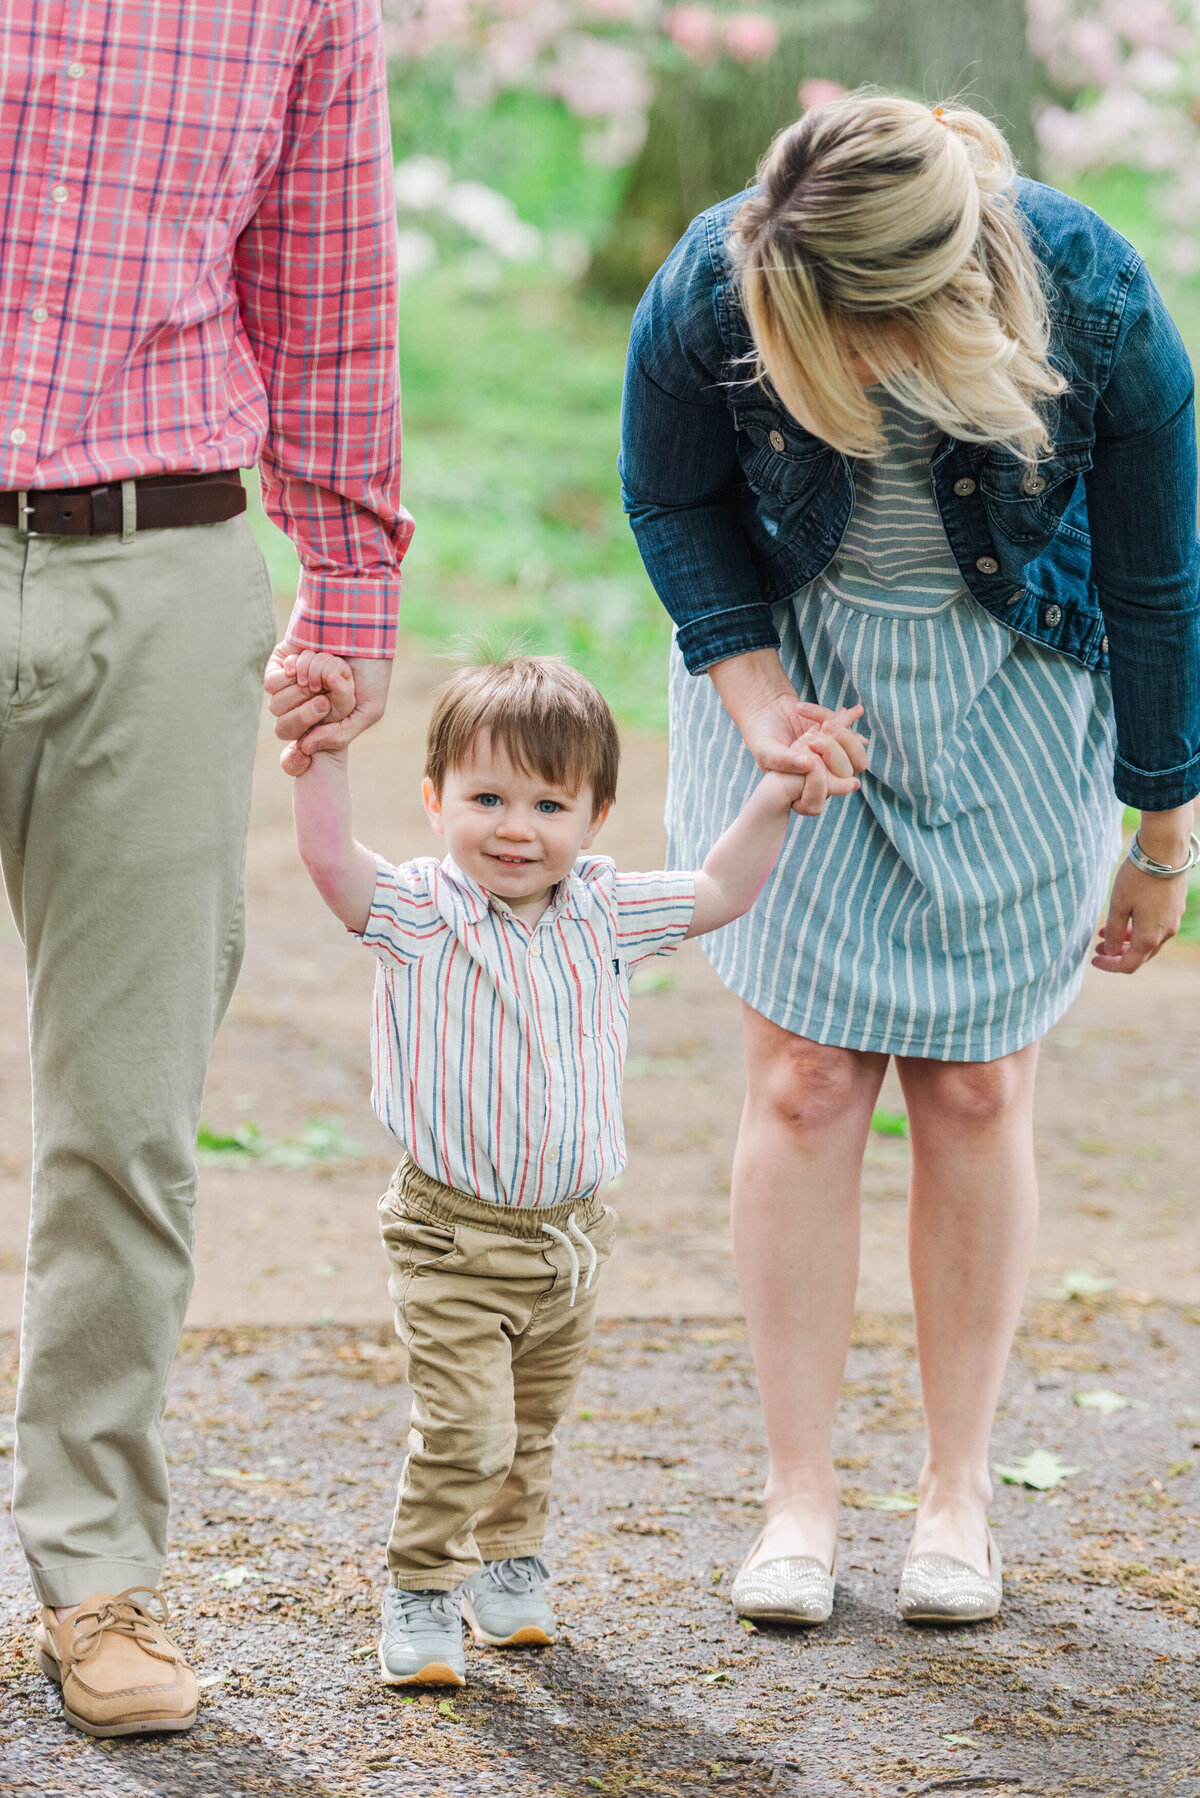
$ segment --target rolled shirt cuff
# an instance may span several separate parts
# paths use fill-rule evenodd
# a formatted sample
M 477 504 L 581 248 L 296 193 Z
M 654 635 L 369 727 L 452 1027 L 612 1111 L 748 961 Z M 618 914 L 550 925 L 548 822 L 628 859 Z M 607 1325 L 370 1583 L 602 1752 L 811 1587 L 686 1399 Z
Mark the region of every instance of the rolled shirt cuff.
M 1117 796 L 1127 805 L 1142 811 L 1167 811 L 1186 804 L 1200 795 L 1200 754 L 1187 762 L 1165 770 L 1150 771 L 1137 768 L 1118 755 L 1115 759 L 1114 785 Z
M 401 586 L 399 570 L 385 570 L 373 574 L 327 575 L 302 568 L 296 600 L 287 629 L 288 640 L 304 648 L 324 651 L 349 658 L 392 659 L 396 652 Z

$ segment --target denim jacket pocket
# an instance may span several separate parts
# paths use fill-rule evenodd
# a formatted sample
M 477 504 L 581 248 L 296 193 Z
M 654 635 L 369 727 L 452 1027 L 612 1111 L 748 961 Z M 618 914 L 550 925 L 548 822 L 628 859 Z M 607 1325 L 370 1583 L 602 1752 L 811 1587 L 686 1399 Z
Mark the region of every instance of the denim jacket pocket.
M 1043 546 L 1057 530 L 1075 492 L 1080 477 L 1092 464 L 1091 450 L 1087 444 L 1058 445 L 1052 457 L 1033 467 L 1005 450 L 994 447 L 989 450 L 980 472 L 980 485 L 990 514 L 1000 534 L 1015 545 Z
M 749 486 L 758 494 L 769 497 L 777 496 L 786 505 L 791 506 L 816 484 L 830 453 L 829 447 L 803 429 L 787 414 L 767 404 L 735 404 L 732 408 L 742 472 Z

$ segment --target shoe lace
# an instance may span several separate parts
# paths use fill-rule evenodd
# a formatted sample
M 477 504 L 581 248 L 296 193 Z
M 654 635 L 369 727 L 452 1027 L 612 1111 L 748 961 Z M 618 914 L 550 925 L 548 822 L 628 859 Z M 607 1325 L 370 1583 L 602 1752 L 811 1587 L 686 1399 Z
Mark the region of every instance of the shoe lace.
M 496 1590 L 518 1595 L 532 1592 L 537 1584 L 548 1578 L 548 1568 L 540 1557 L 531 1556 L 499 1559 L 485 1563 L 481 1577 Z
M 458 1592 L 441 1592 L 426 1590 L 408 1590 L 390 1586 L 384 1593 L 384 1613 L 386 1621 L 391 1625 L 417 1629 L 433 1627 L 452 1629 L 455 1624 L 461 1625 L 461 1598 Z
M 77 1663 L 87 1661 L 99 1651 L 105 1633 L 127 1636 L 145 1649 L 159 1646 L 159 1632 L 165 1629 L 169 1619 L 169 1609 L 161 1590 L 135 1586 L 105 1600 L 93 1610 L 76 1612 L 75 1629 L 70 1646 L 71 1657 Z M 161 1617 L 156 1616 L 139 1601 L 138 1594 L 144 1594 L 161 1607 Z

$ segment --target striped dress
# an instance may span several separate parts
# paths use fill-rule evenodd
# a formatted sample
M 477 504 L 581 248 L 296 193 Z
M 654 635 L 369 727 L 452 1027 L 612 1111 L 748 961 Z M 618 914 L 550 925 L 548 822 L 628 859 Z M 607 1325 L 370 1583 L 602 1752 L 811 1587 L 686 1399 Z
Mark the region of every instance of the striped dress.
M 861 702 L 871 743 L 870 768 L 857 795 L 831 801 L 821 819 L 793 818 L 778 866 L 751 913 L 703 942 L 723 983 L 757 1011 L 791 1032 L 831 1045 L 948 1061 L 990 1061 L 1037 1040 L 1076 994 L 1120 842 L 1120 807 L 1112 788 L 1114 734 L 1110 682 L 995 622 L 967 593 L 942 529 L 928 474 L 939 432 L 877 391 L 889 446 L 885 458 L 855 463 L 856 507 L 836 560 L 776 613 L 784 665 L 800 695 L 832 707 Z M 672 865 L 693 868 L 740 808 L 757 771 L 709 678 L 689 676 L 675 649 L 671 677 L 671 767 L 666 813 Z

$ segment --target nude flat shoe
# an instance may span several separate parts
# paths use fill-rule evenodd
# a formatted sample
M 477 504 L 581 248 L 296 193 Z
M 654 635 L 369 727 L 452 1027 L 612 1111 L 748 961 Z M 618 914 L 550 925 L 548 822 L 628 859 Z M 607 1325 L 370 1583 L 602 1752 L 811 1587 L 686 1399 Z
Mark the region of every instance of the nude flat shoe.
M 988 1551 L 988 1573 L 986 1577 L 958 1558 L 936 1553 L 927 1553 L 907 1558 L 901 1576 L 898 1598 L 900 1616 L 908 1623 L 958 1624 L 989 1619 L 998 1614 L 1002 1603 L 1002 1565 L 999 1551 L 989 1526 L 987 1533 Z
M 774 1558 L 752 1567 L 751 1563 L 765 1532 L 760 1532 L 730 1590 L 730 1600 L 737 1614 L 751 1619 L 813 1627 L 827 1621 L 833 1609 L 837 1562 L 836 1549 L 832 1566 L 828 1571 L 816 1557 L 798 1556 Z

